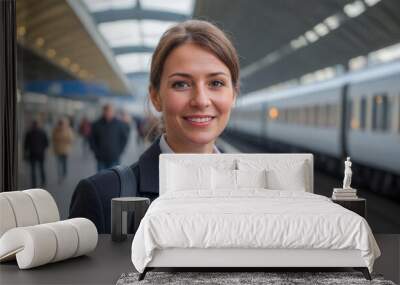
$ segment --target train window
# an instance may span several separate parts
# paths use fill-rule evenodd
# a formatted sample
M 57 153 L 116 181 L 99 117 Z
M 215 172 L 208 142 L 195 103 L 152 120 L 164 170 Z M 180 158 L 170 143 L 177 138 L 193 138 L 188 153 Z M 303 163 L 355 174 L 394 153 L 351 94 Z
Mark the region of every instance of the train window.
M 276 120 L 277 122 L 281 122 L 282 118 L 282 112 L 281 114 L 282 110 L 280 108 L 277 114 Z
M 292 116 L 293 120 L 293 124 L 297 124 L 298 123 L 297 118 L 297 108 L 293 108 L 292 111 L 293 115 Z
M 353 119 L 353 112 L 354 114 L 353 107 L 354 103 L 352 99 L 348 100 L 347 105 L 347 123 L 346 121 L 347 125 L 347 128 L 352 128 L 352 124 L 351 126 Z
M 391 117 L 392 103 L 392 99 L 390 96 L 386 95 L 387 96 L 383 96 L 383 101 L 384 107 L 383 111 L 384 117 L 384 128 L 386 131 L 390 131 L 391 127 Z
M 314 105 L 314 126 L 318 126 L 316 127 L 320 126 L 320 108 L 317 104 L 315 107 Z
M 389 124 L 389 106 L 388 97 L 384 92 L 383 94 L 377 95 L 373 97 L 372 112 L 372 129 L 375 130 L 381 130 L 383 131 L 388 130 Z
M 282 110 L 282 121 L 283 123 L 287 123 L 287 109 L 283 109 L 285 110 Z
M 309 125 L 310 119 L 310 112 L 309 107 L 306 107 L 304 108 L 305 112 L 305 125 Z
M 325 127 L 329 127 L 329 120 L 331 109 L 330 105 L 328 104 L 329 105 L 325 105 L 324 112 L 324 121 L 323 126 Z
M 297 123 L 300 125 L 304 124 L 303 123 L 303 111 L 301 107 L 300 106 L 297 110 Z
M 291 122 L 292 124 L 296 124 L 296 110 L 297 109 L 293 108 L 291 110 Z
M 367 103 L 367 99 L 364 97 L 362 97 L 360 103 L 360 115 L 359 119 L 360 123 L 360 129 L 363 130 L 366 128 L 366 117 Z
M 398 99 L 398 104 L 397 111 L 398 123 L 397 121 L 398 126 L 398 130 L 400 134 L 400 94 L 397 99 Z
M 309 108 L 308 106 L 309 119 L 308 124 L 309 126 L 313 126 L 315 118 L 314 120 L 314 110 L 312 106 L 310 106 Z
M 308 124 L 309 126 L 313 126 L 315 121 L 315 114 L 314 109 L 311 105 L 308 109 L 309 115 L 309 120 Z
M 292 124 L 296 124 L 296 108 L 292 108 L 291 111 L 291 122 Z
M 329 104 L 325 106 L 325 125 L 323 126 L 328 127 L 330 126 L 330 122 L 331 104 L 330 106 Z
M 288 123 L 291 124 L 293 123 L 293 111 L 290 107 L 290 109 L 288 109 Z
M 329 126 L 331 127 L 335 127 L 337 126 L 338 114 L 338 105 L 330 105 L 329 118 Z
M 306 109 L 304 107 L 300 107 L 299 123 L 302 125 L 305 125 L 306 121 Z
M 286 121 L 289 125 L 290 121 L 290 117 L 291 119 L 290 114 L 291 110 L 289 108 L 287 109 L 286 110 Z

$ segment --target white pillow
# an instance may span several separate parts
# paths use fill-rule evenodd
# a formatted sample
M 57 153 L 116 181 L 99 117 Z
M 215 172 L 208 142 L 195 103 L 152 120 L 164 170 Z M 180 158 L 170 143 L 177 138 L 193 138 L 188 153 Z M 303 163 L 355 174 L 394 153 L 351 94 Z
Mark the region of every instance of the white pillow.
M 220 169 L 212 168 L 212 175 L 213 189 L 216 190 L 222 189 L 227 190 L 236 190 L 236 170 L 226 169 Z
M 305 162 L 295 163 L 290 165 L 290 167 L 280 167 L 272 168 L 267 170 L 267 189 L 279 190 L 306 191 Z
M 267 188 L 267 172 L 264 168 L 263 170 L 236 170 L 237 182 L 237 188 Z
M 167 191 L 182 191 L 189 190 L 210 189 L 212 188 L 211 167 L 204 166 L 184 165 L 173 163 L 169 163 L 168 168 Z

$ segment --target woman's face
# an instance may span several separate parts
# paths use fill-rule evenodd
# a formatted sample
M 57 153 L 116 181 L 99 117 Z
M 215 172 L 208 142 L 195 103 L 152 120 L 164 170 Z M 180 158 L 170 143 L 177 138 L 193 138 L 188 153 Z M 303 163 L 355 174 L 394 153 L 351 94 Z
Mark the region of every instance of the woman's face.
M 167 58 L 163 69 L 159 91 L 150 89 L 151 99 L 156 109 L 163 114 L 166 131 L 167 142 L 175 152 L 212 152 L 215 140 L 221 133 L 227 124 L 235 97 L 230 72 L 227 66 L 212 53 L 203 48 L 191 43 L 186 43 L 173 50 Z

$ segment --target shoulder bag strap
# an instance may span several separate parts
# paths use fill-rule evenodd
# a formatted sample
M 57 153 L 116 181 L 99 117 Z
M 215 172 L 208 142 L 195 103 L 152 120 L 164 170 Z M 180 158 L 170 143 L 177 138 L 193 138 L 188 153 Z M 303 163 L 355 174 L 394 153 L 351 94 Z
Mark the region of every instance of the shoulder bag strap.
M 132 170 L 130 166 L 123 166 L 119 165 L 112 168 L 110 169 L 112 170 L 117 174 L 120 180 L 120 197 L 133 197 L 137 196 L 137 185 L 136 176 Z

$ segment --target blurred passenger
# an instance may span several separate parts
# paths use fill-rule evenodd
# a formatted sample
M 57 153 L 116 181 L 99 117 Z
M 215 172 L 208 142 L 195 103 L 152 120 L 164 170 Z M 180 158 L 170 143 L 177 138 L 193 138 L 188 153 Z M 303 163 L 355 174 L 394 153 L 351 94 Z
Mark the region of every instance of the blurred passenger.
M 46 175 L 44 167 L 45 153 L 48 146 L 48 138 L 45 132 L 39 125 L 38 121 L 34 120 L 31 125 L 30 129 L 26 132 L 24 140 L 24 158 L 30 163 L 31 173 L 31 184 L 32 188 L 38 187 L 39 185 L 44 186 L 46 185 Z M 36 169 L 39 169 L 41 184 L 37 185 L 36 174 L 37 173 Z
M 79 134 L 81 135 L 83 143 L 82 146 L 82 150 L 84 155 L 86 155 L 88 150 L 89 150 L 89 140 L 91 132 L 91 124 L 87 117 L 86 116 L 82 118 L 82 119 L 79 126 Z
M 115 118 L 113 105 L 107 103 L 103 108 L 103 112 L 102 117 L 95 122 L 92 126 L 92 129 L 90 137 L 90 145 L 95 155 L 97 162 L 97 169 L 98 171 L 112 167 L 119 164 L 120 156 L 124 149 L 127 143 L 128 135 L 127 129 L 125 124 Z
M 208 154 L 221 152 L 214 144 L 227 125 L 231 110 L 239 90 L 239 63 L 237 54 L 232 44 L 222 31 L 215 26 L 205 21 L 191 20 L 178 24 L 172 27 L 164 33 L 152 56 L 150 78 L 149 97 L 155 109 L 162 114 L 161 120 L 150 122 L 155 126 L 153 130 L 159 129 L 163 132 L 157 136 L 152 144 L 140 157 L 137 161 L 127 168 L 132 174 L 130 183 L 123 184 L 131 186 L 127 192 L 122 192 L 120 180 L 115 171 L 109 170 L 81 180 L 77 186 L 71 200 L 70 211 L 70 218 L 77 217 L 85 217 L 93 221 L 100 233 L 109 233 L 111 221 L 111 206 L 110 200 L 115 197 L 126 196 L 143 196 L 153 199 L 159 196 L 159 157 L 161 153 L 201 153 Z
M 145 134 L 144 129 L 144 119 L 143 119 L 138 116 L 134 116 L 134 120 L 136 129 L 136 141 L 139 146 L 142 142 L 143 144 Z
M 131 119 L 130 114 L 125 111 L 122 111 L 121 114 L 121 121 L 125 124 L 126 130 L 128 134 L 129 137 L 129 135 L 132 122 L 132 117 Z
M 69 124 L 69 120 L 66 118 L 64 118 L 59 120 L 56 126 L 53 131 L 52 135 L 52 139 L 54 151 L 57 158 L 57 163 L 58 181 L 59 183 L 66 178 L 68 170 L 68 156 L 69 156 L 74 138 L 73 132 Z
M 69 123 L 69 126 L 73 129 L 75 129 L 75 117 L 73 115 L 69 115 L 67 118 Z

